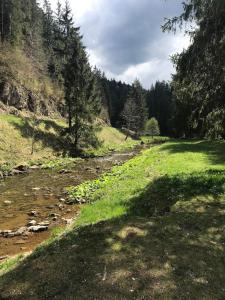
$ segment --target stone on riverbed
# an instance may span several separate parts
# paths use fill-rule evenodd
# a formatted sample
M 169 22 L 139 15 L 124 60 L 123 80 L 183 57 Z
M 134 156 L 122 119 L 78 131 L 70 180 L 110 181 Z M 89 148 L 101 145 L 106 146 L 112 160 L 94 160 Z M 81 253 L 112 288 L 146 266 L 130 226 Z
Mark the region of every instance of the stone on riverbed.
M 0 230 L 0 236 L 7 237 L 11 234 L 12 234 L 12 230 Z
M 38 187 L 35 187 L 31 189 L 34 191 L 38 191 L 42 188 Z
M 34 226 L 38 223 L 36 222 L 38 221 L 32 220 L 30 221 L 29 221 L 27 225 L 28 227 L 33 226 Z
M 63 220 L 67 225 L 71 225 L 73 221 L 73 219 L 68 219 L 62 218 L 62 222 Z
M 44 231 L 48 230 L 48 226 L 42 226 L 39 225 L 35 226 L 31 226 L 27 229 L 31 232 L 35 232 L 35 233 Z
M 36 170 L 41 168 L 40 167 L 36 165 L 32 165 L 34 166 L 30 166 L 31 171 L 32 170 Z
M 25 234 L 27 231 L 27 227 L 20 227 L 19 229 L 14 232 L 15 236 L 19 236 Z
M 0 256 L 0 261 L 4 260 L 10 257 L 7 255 L 5 256 Z
M 28 168 L 28 165 L 24 165 L 26 164 L 22 165 L 22 164 L 17 166 L 14 168 L 14 170 L 22 172 L 27 172 Z
M 48 221 L 44 221 L 39 223 L 38 222 L 38 226 L 49 226 L 50 224 L 50 222 Z
M 69 174 L 73 172 L 70 170 L 63 169 L 58 172 L 60 174 Z
M 54 209 L 55 206 L 53 205 L 49 205 L 45 207 L 48 209 Z
M 38 212 L 33 210 L 34 211 L 29 212 L 28 215 L 30 216 L 34 216 L 35 218 L 38 214 Z
M 12 201 L 6 200 L 5 199 L 4 204 L 10 205 L 8 204 L 12 204 Z
M 14 231 L 12 230 L 1 230 L 0 232 L 0 236 L 7 238 L 11 238 L 16 236 L 20 236 L 25 234 L 27 233 L 27 229 L 26 227 L 22 227 Z

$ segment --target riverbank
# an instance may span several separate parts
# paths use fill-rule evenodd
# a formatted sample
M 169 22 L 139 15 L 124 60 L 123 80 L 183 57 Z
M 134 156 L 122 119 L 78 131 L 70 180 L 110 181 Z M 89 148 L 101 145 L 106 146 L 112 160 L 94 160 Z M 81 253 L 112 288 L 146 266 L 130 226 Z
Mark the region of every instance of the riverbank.
M 35 123 L 33 117 L 29 115 L 19 116 L 0 114 L 0 177 L 19 173 L 18 167 L 24 166 L 26 167 L 48 165 L 64 165 L 66 168 L 66 162 L 70 163 L 68 150 L 68 146 L 61 134 L 66 126 L 65 120 L 43 118 L 39 120 L 38 125 Z M 96 133 L 100 141 L 100 145 L 97 149 L 89 148 L 85 149 L 84 155 L 89 156 L 98 156 L 105 155 L 111 151 L 121 151 L 132 148 L 140 142 L 129 139 L 125 142 L 125 136 L 120 131 L 105 124 L 103 124 L 96 127 Z
M 224 195 L 225 191 L 225 142 L 189 141 L 171 141 L 145 151 L 121 166 L 115 167 L 105 180 L 101 181 L 93 193 L 89 194 L 90 204 L 84 206 L 72 229 L 37 250 L 30 256 L 15 265 L 13 269 L 0 278 L 0 296 L 4 299 L 63 299 L 200 299 L 222 299 L 225 294 L 224 286 L 225 262 L 224 247 L 225 225 L 224 221 L 225 209 Z M 15 261 L 9 261 L 1 265 L 1 269 L 6 271 Z

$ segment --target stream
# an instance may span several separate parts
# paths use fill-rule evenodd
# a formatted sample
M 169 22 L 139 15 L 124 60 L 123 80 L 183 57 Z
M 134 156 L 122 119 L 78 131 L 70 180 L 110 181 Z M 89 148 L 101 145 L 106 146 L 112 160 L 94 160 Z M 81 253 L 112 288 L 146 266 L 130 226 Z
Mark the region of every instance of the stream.
M 13 231 L 26 227 L 29 222 L 33 221 L 37 223 L 48 222 L 48 230 L 36 233 L 32 232 L 11 237 L 0 236 L 0 260 L 20 253 L 32 251 L 36 246 L 51 236 L 52 229 L 56 227 L 62 227 L 66 226 L 79 214 L 80 208 L 80 204 L 70 205 L 64 204 L 65 194 L 65 187 L 78 185 L 83 182 L 97 178 L 103 173 L 109 171 L 113 166 L 121 164 L 135 156 L 139 152 L 141 147 L 136 148 L 122 153 L 114 152 L 104 157 L 84 159 L 76 163 L 71 167 L 69 173 L 64 173 L 54 170 L 42 170 L 44 169 L 31 170 L 26 174 L 22 174 L 6 178 L 0 182 L 0 231 L 12 230 Z M 29 216 L 33 210 L 38 214 L 34 216 Z

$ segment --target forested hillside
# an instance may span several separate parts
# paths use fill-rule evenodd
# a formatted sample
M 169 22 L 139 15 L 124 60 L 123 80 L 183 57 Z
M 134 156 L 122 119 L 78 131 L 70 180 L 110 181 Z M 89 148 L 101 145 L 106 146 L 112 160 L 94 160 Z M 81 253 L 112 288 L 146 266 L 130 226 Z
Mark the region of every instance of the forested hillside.
M 1 44 L 0 59 L 1 70 L 0 77 L 0 101 L 6 105 L 14 107 L 19 110 L 28 110 L 37 114 L 67 117 L 71 128 L 73 111 L 83 110 L 88 106 L 87 112 L 91 112 L 90 103 L 79 103 L 79 109 L 74 107 L 74 102 L 71 95 L 75 93 L 78 100 L 82 97 L 78 94 L 78 89 L 86 94 L 86 98 L 94 97 L 95 101 L 94 110 L 94 115 L 99 116 L 107 123 L 119 128 L 127 125 L 122 116 L 123 110 L 129 94 L 132 90 L 132 85 L 111 79 L 107 79 L 103 72 L 96 68 L 92 69 L 89 64 L 86 52 L 79 29 L 74 22 L 71 10 L 67 1 L 62 5 L 58 3 L 57 10 L 53 11 L 49 1 L 45 0 L 43 8 L 35 1 L 28 0 L 24 1 L 0 0 L 0 23 Z M 160 98 L 156 92 L 143 90 L 147 102 L 148 110 L 146 117 L 156 117 L 159 121 L 162 134 L 169 134 L 167 129 L 170 112 L 168 104 L 170 94 L 164 89 L 170 89 L 166 83 L 158 83 L 156 88 L 160 93 L 165 95 Z M 80 67 L 84 67 L 83 72 L 79 73 Z M 84 81 L 82 84 L 82 76 Z M 69 87 L 73 86 L 73 90 Z M 89 88 L 85 89 L 89 84 Z

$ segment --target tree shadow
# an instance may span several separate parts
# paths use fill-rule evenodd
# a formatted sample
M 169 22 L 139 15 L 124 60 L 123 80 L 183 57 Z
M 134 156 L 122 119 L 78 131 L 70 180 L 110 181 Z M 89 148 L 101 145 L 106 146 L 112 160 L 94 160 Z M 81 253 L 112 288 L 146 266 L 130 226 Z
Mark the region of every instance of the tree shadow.
M 59 125 L 55 122 L 50 120 L 43 120 L 37 121 L 37 123 L 35 124 L 36 121 L 31 119 L 32 118 L 24 118 L 21 122 L 17 122 L 12 120 L 11 119 L 10 124 L 14 126 L 15 129 L 20 131 L 22 137 L 27 138 L 31 138 L 35 139 L 35 142 L 41 142 L 43 148 L 45 147 L 49 147 L 53 149 L 54 151 L 58 152 L 62 151 L 64 155 L 67 154 L 70 145 L 69 144 L 67 140 L 63 137 L 64 131 L 64 129 Z
M 215 141 L 212 143 L 209 141 L 192 141 L 194 140 L 188 141 L 183 141 L 183 143 L 180 139 L 179 141 L 173 140 L 173 144 L 165 144 L 162 148 L 162 150 L 166 150 L 170 152 L 171 153 L 181 153 L 185 152 L 198 153 L 203 153 L 207 155 L 207 157 L 212 163 L 217 164 L 221 164 L 225 163 L 225 141 Z
M 222 299 L 225 295 L 224 283 L 225 277 L 225 201 L 221 195 L 224 195 L 225 171 L 217 170 L 172 176 L 165 176 L 153 181 L 136 197 L 127 202 L 127 215 L 108 221 L 73 230 L 51 244 L 45 247 L 40 248 L 24 261 L 15 269 L 3 276 L 0 282 L 0 299 L 95 299 L 99 300 L 116 299 Z

